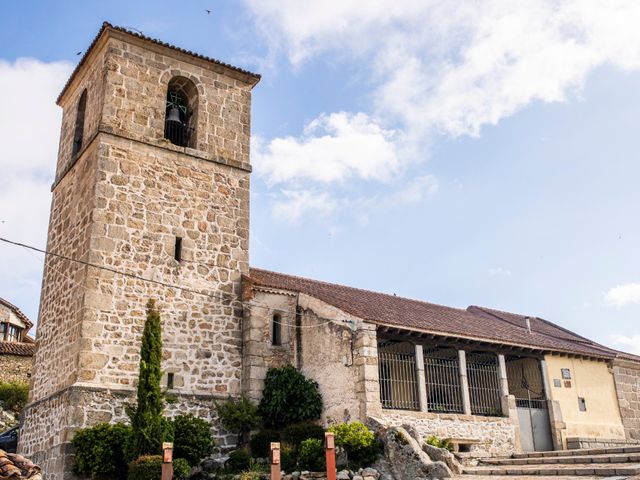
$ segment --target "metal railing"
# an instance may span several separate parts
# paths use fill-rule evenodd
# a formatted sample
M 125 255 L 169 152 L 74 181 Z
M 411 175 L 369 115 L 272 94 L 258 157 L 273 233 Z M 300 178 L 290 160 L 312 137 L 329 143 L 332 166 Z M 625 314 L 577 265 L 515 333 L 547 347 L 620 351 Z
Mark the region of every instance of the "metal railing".
M 427 407 L 428 411 L 436 413 L 462 413 L 464 409 L 462 397 L 462 388 L 460 378 L 460 373 L 458 355 L 458 351 L 451 349 L 424 349 L 424 362 L 427 396 Z
M 185 147 L 190 147 L 193 134 L 193 128 L 189 127 L 181 122 L 168 120 L 169 121 L 165 121 L 165 125 L 164 138 L 165 138 L 175 145 Z
M 415 353 L 411 352 L 403 352 L 385 351 L 381 349 L 378 353 L 379 363 L 380 396 L 383 408 L 393 409 L 414 410 L 419 410 L 418 390 L 415 359 Z
M 467 356 L 467 372 L 469 387 L 471 414 L 491 416 L 502 416 L 502 411 L 500 395 L 500 384 L 498 368 L 498 360 L 496 355 L 481 353 L 469 353 Z

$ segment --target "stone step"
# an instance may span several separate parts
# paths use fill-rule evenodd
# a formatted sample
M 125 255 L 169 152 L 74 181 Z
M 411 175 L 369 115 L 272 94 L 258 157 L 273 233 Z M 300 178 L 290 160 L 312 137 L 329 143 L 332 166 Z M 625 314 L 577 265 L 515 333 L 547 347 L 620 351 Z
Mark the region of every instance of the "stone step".
M 606 448 L 586 449 L 562 450 L 539 452 L 518 453 L 513 455 L 513 458 L 537 458 L 563 456 L 574 456 L 595 455 L 633 453 L 640 453 L 640 446 L 629 446 L 625 447 L 614 447 Z
M 604 477 L 640 475 L 640 463 L 617 464 L 605 463 L 592 463 L 590 464 L 582 464 L 562 465 L 554 464 L 546 465 L 542 464 L 532 465 L 510 466 L 487 466 L 469 467 L 464 469 L 464 474 L 468 475 L 485 476 L 518 476 L 518 478 L 525 476 L 587 476 Z
M 519 465 L 542 464 L 546 465 L 551 464 L 578 464 L 601 463 L 640 463 L 640 453 L 618 453 L 616 454 L 582 455 L 559 456 L 537 457 L 503 458 L 492 458 L 480 460 L 483 465 Z

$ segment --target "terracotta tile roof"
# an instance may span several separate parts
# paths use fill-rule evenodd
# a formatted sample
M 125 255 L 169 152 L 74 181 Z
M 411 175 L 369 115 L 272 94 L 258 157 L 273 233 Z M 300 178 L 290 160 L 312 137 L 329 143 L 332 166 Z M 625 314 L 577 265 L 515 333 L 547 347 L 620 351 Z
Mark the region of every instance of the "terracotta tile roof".
M 25 314 L 17 307 L 11 303 L 1 297 L 0 298 L 0 304 L 1 304 L 13 311 L 15 315 L 23 321 L 26 325 L 28 330 L 34 325 Z
M 480 307 L 470 307 L 464 310 L 396 296 L 253 268 L 251 268 L 249 276 L 245 278 L 250 284 L 301 293 L 317 298 L 350 314 L 376 324 L 426 332 L 433 334 L 459 337 L 509 345 L 521 346 L 546 351 L 552 351 L 604 358 L 612 358 L 616 356 L 616 352 L 577 335 L 550 322 L 537 318 L 531 318 L 532 333 L 528 332 L 523 316 Z
M 40 467 L 39 467 L 23 456 L 16 454 L 8 453 L 0 449 L 0 479 L 25 480 L 42 480 L 42 473 Z
M 0 341 L 0 354 L 5 354 L 23 356 L 33 356 L 35 352 L 35 343 L 18 342 Z
M 94 38 L 82 57 L 63 88 L 57 99 L 58 104 L 77 74 L 102 35 L 105 31 L 110 30 L 121 32 L 158 45 L 166 47 L 171 49 L 191 56 L 226 68 L 250 77 L 257 83 L 261 79 L 261 75 L 249 71 L 212 58 L 187 50 L 148 36 L 127 29 L 122 27 L 114 26 L 107 22 L 103 22 L 102 27 Z

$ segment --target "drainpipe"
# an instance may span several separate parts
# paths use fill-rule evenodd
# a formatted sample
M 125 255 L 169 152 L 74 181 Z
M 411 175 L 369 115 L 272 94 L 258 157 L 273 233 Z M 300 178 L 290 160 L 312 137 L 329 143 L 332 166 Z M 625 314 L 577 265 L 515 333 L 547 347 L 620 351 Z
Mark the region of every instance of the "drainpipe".
M 299 305 L 299 293 L 296 297 L 296 311 L 295 322 L 296 354 L 296 361 L 297 369 L 300 370 L 302 369 L 302 330 L 301 326 L 302 322 L 302 309 Z

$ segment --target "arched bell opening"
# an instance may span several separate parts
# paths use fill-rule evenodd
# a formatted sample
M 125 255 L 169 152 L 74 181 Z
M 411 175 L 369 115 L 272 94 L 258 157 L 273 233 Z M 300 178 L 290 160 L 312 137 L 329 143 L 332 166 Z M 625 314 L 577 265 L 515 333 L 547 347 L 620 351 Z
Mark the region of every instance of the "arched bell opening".
M 175 145 L 185 147 L 196 148 L 198 97 L 197 89 L 194 83 L 190 80 L 184 77 L 175 77 L 168 83 L 165 111 L 165 121 L 164 138 L 168 140 Z

